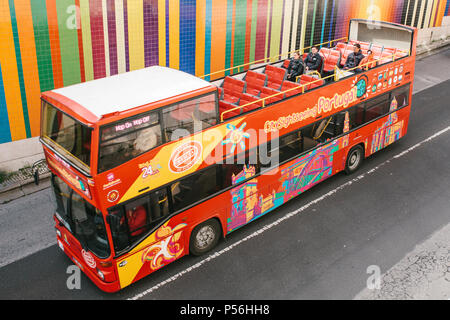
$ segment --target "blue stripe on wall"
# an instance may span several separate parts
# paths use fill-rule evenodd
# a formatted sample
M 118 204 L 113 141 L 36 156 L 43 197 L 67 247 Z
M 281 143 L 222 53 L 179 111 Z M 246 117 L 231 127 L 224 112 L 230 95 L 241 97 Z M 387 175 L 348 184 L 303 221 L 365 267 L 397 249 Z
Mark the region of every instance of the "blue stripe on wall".
M 180 70 L 187 72 L 191 74 L 195 74 L 195 70 L 196 30 L 196 0 L 184 0 L 180 2 L 180 66 Z
M 10 127 L 7 108 L 4 87 L 2 73 L 1 64 L 0 66 L 0 143 L 10 142 L 12 138 L 11 136 Z
M 211 65 L 211 35 L 212 13 L 212 0 L 206 0 L 205 13 L 206 22 L 205 25 L 205 74 L 210 74 L 211 72 L 210 63 Z M 207 81 L 211 80 L 209 76 L 205 78 Z

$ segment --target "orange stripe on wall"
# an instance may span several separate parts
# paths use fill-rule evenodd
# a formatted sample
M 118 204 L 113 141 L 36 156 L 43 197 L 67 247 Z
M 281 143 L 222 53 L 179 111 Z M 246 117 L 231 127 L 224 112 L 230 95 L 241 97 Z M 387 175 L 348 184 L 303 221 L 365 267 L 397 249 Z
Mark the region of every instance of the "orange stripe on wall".
M 46 0 L 49 35 L 50 44 L 52 60 L 52 64 L 54 79 L 54 84 L 55 88 L 59 88 L 64 86 L 63 82 L 62 69 L 61 54 L 59 42 L 60 43 L 58 28 L 58 23 L 56 7 L 56 0 Z
M 205 44 L 206 14 L 205 10 L 206 6 L 206 0 L 197 0 L 196 15 L 196 46 L 195 73 L 197 76 L 201 76 L 205 74 Z
M 0 34 L 2 35 L 0 43 L 0 62 L 2 67 L 2 71 L 4 88 L 6 104 L 8 109 L 8 117 L 10 125 L 11 135 L 12 141 L 26 138 L 26 133 L 22 105 L 21 93 L 20 89 L 17 63 L 13 35 L 10 12 L 10 8 L 8 0 L 0 0 Z M 23 54 L 25 57 L 26 53 Z
M 211 72 L 214 72 L 225 69 L 226 34 L 227 10 L 227 0 L 215 0 L 212 5 L 212 17 L 211 34 L 214 35 L 211 39 Z M 223 77 L 224 73 L 212 75 L 212 78 L 216 78 Z
M 15 0 L 16 7 L 21 9 L 16 11 L 16 15 L 20 47 L 22 54 L 22 63 L 24 82 L 26 92 L 27 104 L 31 132 L 32 136 L 38 136 L 40 133 L 40 83 L 35 79 L 39 79 L 37 63 L 35 40 L 30 3 L 26 1 Z M 16 5 L 20 1 L 20 6 Z

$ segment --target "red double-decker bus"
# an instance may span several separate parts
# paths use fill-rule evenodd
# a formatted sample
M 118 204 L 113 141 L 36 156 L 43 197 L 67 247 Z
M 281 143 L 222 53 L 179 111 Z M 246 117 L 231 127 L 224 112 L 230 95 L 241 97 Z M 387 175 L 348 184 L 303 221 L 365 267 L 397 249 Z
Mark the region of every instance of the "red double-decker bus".
M 407 132 L 414 74 L 417 32 L 415 28 L 390 23 L 361 20 L 351 20 L 348 38 L 321 44 L 322 66 L 314 73 L 301 75 L 296 82 L 286 80 L 286 54 L 259 64 L 240 66 L 224 71 L 221 79 L 209 81 L 169 68 L 152 67 L 42 93 L 42 126 L 41 139 L 52 178 L 56 206 L 55 221 L 58 244 L 71 260 L 101 289 L 108 292 L 117 291 L 187 254 L 201 255 L 212 249 L 222 237 L 277 208 L 322 181 L 341 171 L 355 172 L 365 158 L 402 138 Z M 342 68 L 355 43 L 359 43 L 364 54 L 371 49 L 377 61 L 349 69 Z

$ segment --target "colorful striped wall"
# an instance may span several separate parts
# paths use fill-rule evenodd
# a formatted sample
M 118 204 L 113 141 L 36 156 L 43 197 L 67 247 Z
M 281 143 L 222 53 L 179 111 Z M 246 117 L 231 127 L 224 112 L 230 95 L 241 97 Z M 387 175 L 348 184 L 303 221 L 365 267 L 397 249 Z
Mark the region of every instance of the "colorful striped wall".
M 364 18 L 397 22 L 424 28 L 440 26 L 445 15 L 450 15 L 450 0 L 0 0 L 0 143 L 23 139 L 39 135 L 40 92 L 81 82 L 108 76 L 153 65 L 161 65 L 183 70 L 196 75 L 203 75 L 311 45 L 347 36 L 349 18 Z

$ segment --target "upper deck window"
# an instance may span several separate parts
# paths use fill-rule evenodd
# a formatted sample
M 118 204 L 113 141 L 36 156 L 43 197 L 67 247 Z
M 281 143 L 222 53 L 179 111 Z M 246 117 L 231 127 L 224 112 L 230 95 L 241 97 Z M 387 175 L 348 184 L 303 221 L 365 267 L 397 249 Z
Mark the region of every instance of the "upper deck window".
M 209 94 L 207 95 L 179 103 L 163 109 L 163 113 L 166 141 L 174 141 L 178 139 L 203 130 L 216 124 L 217 117 L 216 114 L 216 103 L 215 94 Z
M 70 162 L 77 167 L 84 170 L 87 174 L 90 172 L 91 139 L 92 129 L 78 122 L 65 114 L 48 103 L 43 100 L 42 135 L 42 139 Z
M 125 119 L 102 128 L 101 133 L 99 167 L 99 172 L 103 172 L 120 165 L 158 146 L 162 144 L 160 119 L 158 111 L 153 111 L 134 117 Z

